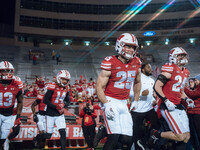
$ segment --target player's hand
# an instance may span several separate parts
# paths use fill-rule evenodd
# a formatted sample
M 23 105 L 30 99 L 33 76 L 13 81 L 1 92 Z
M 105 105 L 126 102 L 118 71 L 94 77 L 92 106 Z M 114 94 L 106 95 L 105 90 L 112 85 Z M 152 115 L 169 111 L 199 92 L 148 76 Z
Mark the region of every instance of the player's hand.
M 17 118 L 19 119 L 16 119 L 14 123 L 14 127 L 16 127 L 21 124 L 21 118 Z
M 186 98 L 185 101 L 187 102 L 188 106 L 189 107 L 194 108 L 195 106 L 194 101 L 192 99 Z
M 33 116 L 33 121 L 37 123 L 39 120 L 36 114 Z
M 176 105 L 167 99 L 164 101 L 166 106 L 169 111 L 171 111 L 175 110 L 176 106 Z
M 63 103 L 58 103 L 56 106 L 56 108 L 60 114 L 63 114 L 64 112 L 64 108 L 65 104 Z
M 113 119 L 115 115 L 115 114 L 112 107 L 110 102 L 105 103 L 102 105 L 104 105 L 106 118 L 109 120 L 113 120 Z
M 131 105 L 130 110 L 133 111 L 138 108 L 138 101 L 133 101 L 133 103 Z

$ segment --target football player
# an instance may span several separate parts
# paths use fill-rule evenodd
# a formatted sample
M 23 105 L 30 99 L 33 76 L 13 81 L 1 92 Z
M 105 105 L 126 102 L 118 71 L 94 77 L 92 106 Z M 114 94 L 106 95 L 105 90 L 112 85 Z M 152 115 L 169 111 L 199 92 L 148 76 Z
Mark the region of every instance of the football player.
M 54 127 L 54 123 L 55 124 L 60 134 L 60 137 L 61 149 L 64 150 L 66 146 L 66 126 L 64 114 L 64 109 L 65 105 L 67 106 L 70 104 L 69 87 L 68 85 L 70 81 L 70 73 L 66 70 L 60 70 L 56 77 L 56 82 L 49 83 L 47 87 L 47 92 L 46 92 L 43 100 L 44 102 L 47 106 L 47 111 L 46 109 L 47 117 L 46 121 L 47 123 L 47 127 L 46 132 L 48 133 L 40 134 L 36 137 L 37 142 L 41 140 L 42 139 L 50 139 L 52 135 Z M 64 103 L 65 101 L 66 103 L 66 104 Z
M 13 126 L 12 121 L 13 117 L 13 113 L 15 101 L 17 98 L 17 111 L 16 118 L 14 122 L 14 126 L 18 126 L 18 130 L 19 132 L 19 127 L 20 117 L 23 105 L 23 96 L 22 94 L 23 84 L 20 80 L 16 80 L 20 78 L 14 76 L 14 68 L 12 64 L 10 62 L 6 61 L 2 61 L 1 63 L 0 61 L 0 128 L 0 137 L 1 135 L 0 142 L 0 147 L 4 143 L 9 134 L 10 130 Z
M 161 133 L 155 130 L 151 130 L 151 138 L 155 140 L 161 137 L 163 138 L 170 139 L 175 141 L 179 141 L 176 145 L 176 149 L 179 150 L 185 149 L 186 144 L 190 138 L 189 123 L 188 118 L 183 106 L 181 104 L 181 99 L 185 99 L 187 103 L 191 103 L 193 101 L 190 99 L 188 99 L 182 89 L 184 86 L 186 81 L 190 74 L 188 70 L 184 67 L 188 62 L 188 55 L 186 51 L 182 48 L 180 47 L 176 47 L 172 49 L 171 49 L 168 56 L 169 62 L 162 66 L 161 70 L 161 74 L 158 77 L 155 83 L 154 88 L 155 91 L 159 98 L 159 100 L 158 104 L 160 105 L 159 108 L 161 109 L 161 113 L 163 117 L 166 121 L 171 131 L 167 132 L 161 132 Z
M 39 134 L 42 134 L 46 132 L 46 106 L 47 108 L 46 104 L 43 103 L 44 93 L 45 95 L 45 91 L 46 90 L 42 89 L 38 91 L 40 92 L 39 93 L 36 100 L 35 100 L 31 106 L 31 107 L 33 114 L 33 121 L 36 122 L 38 130 L 39 130 Z M 36 139 L 38 138 L 36 137 L 40 135 L 37 135 L 33 140 L 33 146 L 36 147 L 40 145 L 38 144 Z M 35 111 L 35 106 L 37 106 L 38 104 L 39 111 L 37 114 Z
M 96 88 L 98 97 L 103 104 L 104 108 L 104 113 L 103 111 L 105 123 L 108 135 L 107 141 L 102 149 L 107 150 L 111 150 L 115 148 L 117 143 L 120 142 L 127 145 L 130 147 L 132 139 L 133 130 L 132 129 L 133 124 L 132 119 L 127 106 L 127 99 L 128 99 L 132 83 L 134 82 L 133 87 L 134 85 L 134 98 L 135 100 L 133 104 L 133 108 L 138 106 L 137 105 L 141 88 L 141 69 L 140 71 L 141 63 L 140 59 L 136 55 L 138 48 L 138 42 L 136 37 L 132 34 L 128 33 L 123 33 L 125 34 L 120 35 L 116 42 L 115 50 L 119 53 L 117 54 L 119 55 L 106 57 L 101 64 L 101 68 L 102 70 L 99 75 L 97 82 Z

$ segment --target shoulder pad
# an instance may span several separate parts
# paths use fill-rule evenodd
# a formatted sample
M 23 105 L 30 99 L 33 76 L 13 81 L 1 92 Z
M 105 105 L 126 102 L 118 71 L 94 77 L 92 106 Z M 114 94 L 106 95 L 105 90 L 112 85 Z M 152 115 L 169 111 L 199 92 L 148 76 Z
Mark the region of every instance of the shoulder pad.
M 101 69 L 110 71 L 111 69 L 112 64 L 113 56 L 111 56 L 104 58 L 104 59 L 101 64 Z
M 52 82 L 47 85 L 47 90 L 54 90 L 56 87 L 56 83 Z
M 14 80 L 14 83 L 12 83 L 20 89 L 18 90 L 22 90 L 23 88 L 23 82 L 21 81 Z
M 161 68 L 161 72 L 165 72 L 172 73 L 174 69 L 174 64 L 170 63 L 168 63 L 164 64 Z

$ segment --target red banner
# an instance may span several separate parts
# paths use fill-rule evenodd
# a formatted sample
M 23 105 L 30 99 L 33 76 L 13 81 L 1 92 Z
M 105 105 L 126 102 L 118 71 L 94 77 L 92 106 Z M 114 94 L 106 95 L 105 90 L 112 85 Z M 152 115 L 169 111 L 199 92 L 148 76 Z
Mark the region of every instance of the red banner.
M 34 125 L 22 125 L 20 129 L 20 132 L 17 137 L 12 140 L 31 140 L 38 134 L 38 130 L 36 126 Z M 67 125 L 66 128 L 66 138 L 69 139 L 84 139 L 82 130 L 81 125 Z M 53 134 L 51 138 L 51 140 L 60 139 L 60 135 L 59 132 L 55 126 Z

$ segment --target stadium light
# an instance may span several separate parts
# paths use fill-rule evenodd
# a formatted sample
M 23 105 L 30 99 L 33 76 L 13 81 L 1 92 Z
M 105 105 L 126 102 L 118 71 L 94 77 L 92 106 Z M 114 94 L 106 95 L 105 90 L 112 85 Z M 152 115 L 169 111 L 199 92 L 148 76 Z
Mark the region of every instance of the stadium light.
M 90 45 L 90 41 L 84 41 L 85 46 L 89 46 Z
M 108 46 L 110 45 L 110 42 L 105 42 L 105 45 Z
M 149 46 L 150 46 L 152 41 L 146 41 L 146 45 Z
M 72 42 L 71 40 L 64 40 L 66 46 L 70 45 Z
M 165 41 L 165 45 L 168 45 L 169 44 L 169 40 L 168 37 Z
M 194 43 L 196 39 L 194 38 L 190 38 L 189 40 L 192 45 Z

